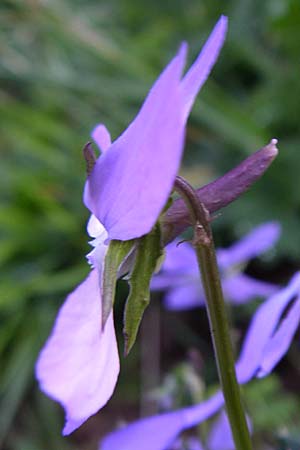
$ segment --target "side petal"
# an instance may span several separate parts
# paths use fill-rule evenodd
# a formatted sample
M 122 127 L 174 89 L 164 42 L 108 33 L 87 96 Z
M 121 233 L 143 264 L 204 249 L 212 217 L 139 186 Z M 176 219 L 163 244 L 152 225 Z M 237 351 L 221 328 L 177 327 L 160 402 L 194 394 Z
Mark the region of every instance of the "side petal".
M 281 227 L 278 222 L 268 222 L 257 227 L 251 232 L 227 249 L 218 249 L 217 255 L 219 264 L 222 269 L 235 265 L 247 262 L 250 259 L 258 256 L 272 247 L 280 237 Z
M 187 118 L 197 95 L 210 73 L 217 59 L 224 42 L 227 30 L 227 17 L 221 16 L 214 28 L 196 60 L 183 78 L 181 85 L 184 101 L 184 117 Z
M 248 382 L 251 378 L 257 374 L 264 357 L 264 351 L 277 326 L 282 314 L 284 310 L 295 295 L 299 295 L 300 287 L 300 273 L 295 274 L 286 288 L 281 290 L 263 303 L 257 310 L 253 317 L 243 344 L 242 350 L 236 366 L 238 381 L 242 384 Z
M 183 149 L 184 133 L 184 123 L 182 119 L 182 101 L 179 87 L 180 79 L 185 60 L 186 46 L 182 46 L 178 54 L 166 68 L 152 88 L 138 115 L 127 129 L 97 161 L 86 183 L 84 195 L 85 204 L 104 226 L 108 232 L 110 239 L 128 240 L 146 234 L 151 230 L 167 200 L 172 188 L 180 163 Z
M 92 137 L 103 154 L 111 145 L 111 137 L 109 132 L 106 127 L 102 124 L 98 124 L 93 130 L 91 134 Z
M 163 414 L 140 420 L 124 428 L 111 433 L 105 437 L 102 442 L 99 450 L 141 450 L 165 450 L 174 442 L 179 433 L 202 422 L 207 419 L 217 411 L 223 404 L 223 397 L 221 393 L 218 393 L 208 400 L 198 405 L 173 412 Z
M 229 300 L 231 303 L 238 304 L 243 304 L 248 302 L 258 297 L 264 298 L 268 297 L 272 295 L 279 290 L 279 287 L 273 284 L 254 279 L 246 275 L 242 274 L 238 274 L 222 279 L 222 285 L 224 292 L 225 298 Z
M 64 436 L 72 432 L 107 403 L 114 390 L 119 371 L 119 360 L 112 314 L 108 320 L 104 332 L 101 332 L 101 298 L 97 271 L 93 270 L 83 283 L 78 286 L 67 298 L 59 312 L 52 333 L 41 352 L 36 365 L 36 374 L 41 390 L 64 407 L 66 414 L 66 422 L 63 432 Z
M 265 348 L 260 370 L 257 376 L 262 377 L 268 375 L 287 352 L 289 348 L 300 322 L 300 298 L 298 298 L 290 310 L 285 318 L 279 326 L 277 330 L 272 337 Z

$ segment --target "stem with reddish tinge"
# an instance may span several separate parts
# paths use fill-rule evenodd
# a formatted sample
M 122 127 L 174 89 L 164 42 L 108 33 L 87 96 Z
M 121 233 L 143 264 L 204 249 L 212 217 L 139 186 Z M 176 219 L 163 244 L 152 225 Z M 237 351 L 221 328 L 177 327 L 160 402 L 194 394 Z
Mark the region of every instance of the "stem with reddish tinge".
M 210 326 L 211 333 L 222 391 L 234 441 L 236 446 L 236 450 L 252 450 L 251 440 L 241 399 L 239 386 L 237 381 L 226 313 L 214 245 L 211 229 L 209 213 L 199 199 L 195 190 L 181 177 L 177 177 L 174 186 L 174 190 L 178 192 L 184 200 L 189 211 L 192 222 L 194 226 L 194 234 L 193 245 L 195 249 L 206 297 L 206 303 Z

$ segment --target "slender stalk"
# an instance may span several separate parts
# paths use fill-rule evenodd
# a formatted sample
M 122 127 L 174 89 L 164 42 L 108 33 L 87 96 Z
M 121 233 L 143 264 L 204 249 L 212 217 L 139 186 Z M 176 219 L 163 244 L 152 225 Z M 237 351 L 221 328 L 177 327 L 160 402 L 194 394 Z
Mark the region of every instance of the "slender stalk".
M 200 201 L 195 190 L 181 177 L 177 177 L 175 183 L 174 188 L 183 198 L 189 210 L 194 227 L 194 236 L 193 243 L 196 253 L 203 284 L 206 296 L 206 305 L 209 319 L 211 335 L 213 343 L 217 365 L 219 377 L 224 397 L 227 412 L 236 448 L 236 450 L 252 450 L 251 440 L 241 399 L 239 386 L 236 377 L 232 347 L 230 339 L 229 330 L 224 301 L 210 224 L 210 218 L 208 212 Z

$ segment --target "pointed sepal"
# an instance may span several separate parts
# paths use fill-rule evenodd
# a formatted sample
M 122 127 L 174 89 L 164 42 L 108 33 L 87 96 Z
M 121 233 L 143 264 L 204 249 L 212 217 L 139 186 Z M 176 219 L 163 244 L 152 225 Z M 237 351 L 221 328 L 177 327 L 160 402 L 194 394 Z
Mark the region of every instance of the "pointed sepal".
M 107 320 L 113 307 L 114 300 L 116 287 L 116 283 L 119 276 L 118 272 L 120 267 L 124 260 L 134 248 L 135 240 L 122 241 L 118 240 L 111 240 L 105 258 L 102 282 L 102 328 L 103 330 Z
M 157 266 L 161 260 L 163 253 L 161 241 L 161 234 L 160 225 L 156 224 L 154 228 L 147 234 L 138 239 L 137 244 L 135 261 L 129 282 L 130 286 L 130 290 L 125 309 L 124 324 L 125 354 L 127 356 L 135 342 L 140 323 L 145 309 L 148 305 L 150 300 L 150 281 L 154 272 L 157 270 Z

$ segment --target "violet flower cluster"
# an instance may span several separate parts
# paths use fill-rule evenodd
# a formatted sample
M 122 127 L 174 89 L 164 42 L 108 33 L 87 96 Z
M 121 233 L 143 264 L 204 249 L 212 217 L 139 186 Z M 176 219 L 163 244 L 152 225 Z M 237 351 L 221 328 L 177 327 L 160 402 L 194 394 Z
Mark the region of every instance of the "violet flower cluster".
M 221 248 L 217 250 L 217 258 L 222 281 L 222 286 L 225 299 L 234 304 L 243 304 L 257 297 L 265 298 L 273 294 L 279 287 L 273 284 L 256 279 L 247 275 L 242 272 L 249 260 L 258 256 L 271 248 L 280 236 L 280 225 L 275 222 L 268 222 L 257 227 L 245 237 L 228 248 Z M 175 240 L 166 247 L 166 257 L 159 273 L 153 278 L 151 286 L 153 290 L 165 290 L 164 302 L 167 308 L 173 310 L 183 310 L 205 305 L 204 291 L 200 280 L 196 254 L 191 244 Z
M 138 115 L 118 139 L 111 143 L 110 136 L 103 124 L 94 129 L 93 137 L 102 152 L 86 182 L 84 194 L 84 203 L 92 214 L 88 227 L 94 249 L 88 256 L 92 269 L 88 276 L 67 298 L 59 312 L 51 334 L 40 354 L 36 367 L 36 374 L 42 390 L 64 407 L 67 420 L 62 434 L 69 434 L 105 405 L 113 393 L 119 373 L 119 359 L 112 312 L 102 330 L 102 283 L 104 258 L 111 240 L 125 241 L 137 238 L 150 232 L 166 203 L 171 192 L 180 164 L 183 151 L 186 122 L 196 97 L 214 65 L 224 41 L 227 28 L 227 19 L 222 15 L 196 60 L 184 76 L 182 74 L 186 58 L 187 46 L 183 44 L 176 55 L 159 77 L 151 89 Z

